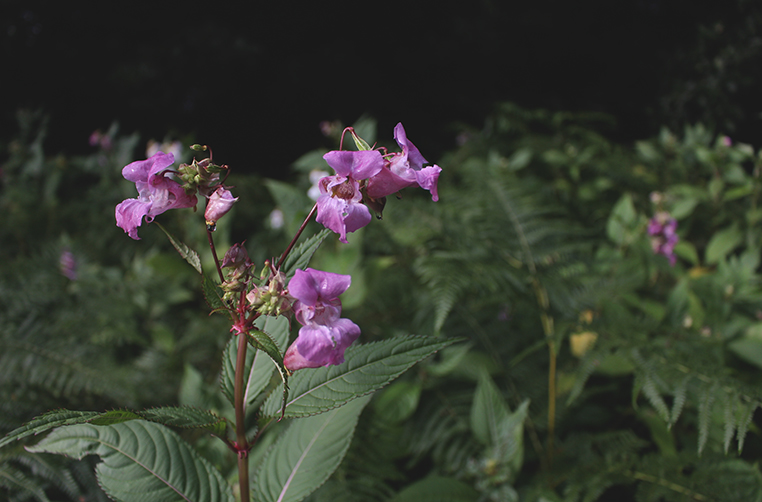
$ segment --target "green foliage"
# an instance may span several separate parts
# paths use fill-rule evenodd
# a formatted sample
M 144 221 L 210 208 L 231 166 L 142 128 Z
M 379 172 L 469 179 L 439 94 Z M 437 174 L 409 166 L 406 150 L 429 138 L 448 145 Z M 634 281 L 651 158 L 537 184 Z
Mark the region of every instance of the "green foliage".
M 97 465 L 96 472 L 99 482 L 108 495 L 118 500 L 129 501 L 144 501 L 148 493 L 155 500 L 234 501 L 233 496 L 229 486 L 220 473 L 178 436 L 168 429 L 154 423 L 137 420 L 108 426 L 95 426 L 86 424 L 60 428 L 53 432 L 36 445 L 28 449 L 32 452 L 62 453 L 78 459 L 88 454 L 97 454 L 103 461 Z M 183 469 L 171 468 L 177 463 L 182 463 Z
M 754 415 L 761 402 L 762 337 L 760 271 L 762 157 L 749 145 L 735 144 L 701 126 L 686 127 L 679 135 L 668 130 L 632 146 L 614 144 L 598 132 L 608 124 L 604 116 L 525 110 L 501 104 L 482 129 L 462 132 L 462 145 L 437 163 L 443 167 L 437 204 L 411 189 L 387 203 L 383 218 L 350 236 L 350 246 L 335 247 L 333 233 L 323 230 L 297 244 L 282 268 L 290 275 L 313 257 L 325 270 L 353 274 L 353 286 L 344 302 L 346 314 L 362 328 L 362 337 L 340 366 L 298 372 L 287 381 L 290 392 L 282 423 L 283 379 L 276 374 L 280 357 L 293 334 L 287 318 L 257 320 L 258 334 L 245 358 L 247 431 L 259 441 L 251 454 L 255 494 L 264 499 L 373 501 L 402 500 L 758 500 L 762 495 L 760 429 Z M 205 316 L 204 298 L 214 310 L 227 311 L 210 276 L 200 278 L 182 259 L 208 247 L 204 235 L 180 212 L 162 214 L 162 224 L 188 244 L 177 253 L 149 224 L 141 228 L 142 247 L 134 246 L 102 211 L 130 194 L 119 180 L 119 169 L 132 160 L 137 137 L 117 138 L 114 150 L 82 158 L 44 157 L 42 118 L 29 115 L 4 168 L 0 208 L 17 224 L 0 227 L 0 239 L 19 245 L 0 249 L 0 428 L 17 431 L 0 441 L 0 486 L 16 498 L 75 499 L 98 489 L 89 466 L 30 454 L 21 448 L 55 426 L 70 424 L 42 441 L 76 430 L 101 436 L 152 419 L 160 437 L 178 437 L 164 425 L 176 426 L 191 459 L 210 458 L 230 480 L 235 468 L 225 447 L 212 447 L 205 430 L 221 434 L 233 395 L 237 339 L 230 336 L 226 316 Z M 292 185 L 243 177 L 235 186 L 268 192 L 287 214 L 283 231 L 263 224 L 271 207 L 267 196 L 235 206 L 231 233 L 244 233 L 253 258 L 275 258 L 288 228 L 298 228 L 313 203 L 305 195 L 309 170 L 323 167 L 320 151 L 302 157 L 295 166 L 300 178 Z M 677 265 L 652 251 L 646 224 L 657 211 L 668 211 L 678 222 Z M 68 247 L 80 263 L 75 281 L 61 275 L 57 260 Z M 118 458 L 90 437 L 71 447 L 74 457 L 95 448 L 109 463 Z M 43 412 L 57 408 L 105 409 L 126 406 L 113 412 Z M 375 122 L 365 120 L 363 138 L 375 137 Z M 197 263 L 210 272 L 210 256 L 200 251 Z M 214 398 L 218 383 L 226 399 Z

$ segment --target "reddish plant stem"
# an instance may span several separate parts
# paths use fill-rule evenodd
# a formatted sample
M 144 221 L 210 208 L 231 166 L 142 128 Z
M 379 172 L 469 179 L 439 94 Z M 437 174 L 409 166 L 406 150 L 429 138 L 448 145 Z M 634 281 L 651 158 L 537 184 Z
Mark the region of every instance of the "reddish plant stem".
M 221 283 L 224 282 L 224 279 L 219 260 L 217 255 L 215 246 L 214 244 L 211 230 L 207 226 L 207 234 L 210 247 L 218 274 Z
M 279 269 L 292 249 L 298 239 L 309 221 L 315 213 L 317 209 L 317 204 L 315 204 L 305 219 L 297 232 L 280 258 L 276 266 L 276 269 Z
M 246 360 L 247 342 L 247 338 L 246 333 L 242 332 L 237 334 L 239 338 L 234 381 L 235 422 L 236 428 L 236 443 L 238 455 L 238 465 L 239 483 L 241 502 L 249 502 L 249 485 L 248 454 L 250 447 L 246 437 L 245 416 L 244 387 L 244 373 Z M 245 308 L 243 308 L 245 299 L 245 291 L 243 291 L 239 300 L 239 316 L 245 317 Z

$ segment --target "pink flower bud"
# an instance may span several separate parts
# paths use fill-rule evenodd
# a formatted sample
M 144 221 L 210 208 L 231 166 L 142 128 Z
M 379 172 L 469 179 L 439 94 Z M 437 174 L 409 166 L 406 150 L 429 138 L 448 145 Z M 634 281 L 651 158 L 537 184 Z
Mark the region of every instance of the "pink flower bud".
M 223 187 L 218 187 L 208 198 L 205 214 L 205 218 L 207 225 L 213 225 L 230 210 L 232 206 L 238 199 L 233 197 L 231 192 Z

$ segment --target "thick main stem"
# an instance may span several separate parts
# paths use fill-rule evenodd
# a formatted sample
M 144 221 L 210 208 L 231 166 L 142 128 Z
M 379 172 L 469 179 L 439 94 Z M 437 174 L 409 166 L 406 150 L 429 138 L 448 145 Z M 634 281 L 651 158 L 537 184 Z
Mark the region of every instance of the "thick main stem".
M 238 453 L 238 469 L 240 494 L 242 502 L 249 502 L 249 481 L 248 458 L 249 445 L 246 437 L 245 418 L 244 387 L 244 372 L 246 359 L 247 341 L 245 333 L 239 333 L 238 347 L 235 374 L 234 388 L 235 406 L 236 438 L 236 442 Z

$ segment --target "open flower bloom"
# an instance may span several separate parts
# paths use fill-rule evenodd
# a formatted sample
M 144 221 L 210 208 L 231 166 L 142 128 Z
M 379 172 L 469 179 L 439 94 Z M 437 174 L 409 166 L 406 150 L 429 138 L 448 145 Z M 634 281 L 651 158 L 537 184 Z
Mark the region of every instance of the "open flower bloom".
M 289 294 L 297 300 L 293 304 L 296 320 L 303 325 L 296 340 L 288 349 L 284 357 L 284 364 L 291 372 L 300 369 L 341 364 L 344 360 L 344 351 L 360 336 L 360 328 L 350 320 L 340 318 L 341 310 L 341 303 L 338 296 L 348 289 L 351 283 L 351 276 L 319 271 L 309 268 L 303 271 L 298 269 L 288 285 Z
M 426 160 L 412 142 L 407 139 L 404 128 L 400 122 L 395 128 L 394 137 L 402 151 L 394 154 L 387 165 L 375 175 L 368 179 L 367 194 L 375 200 L 397 192 L 403 188 L 416 185 L 430 191 L 433 201 L 438 201 L 437 184 L 441 168 L 436 165 L 423 167 L 427 162 Z
M 317 200 L 317 214 L 316 221 L 340 235 L 340 242 L 347 243 L 346 234 L 352 232 L 367 225 L 372 220 L 369 209 L 362 203 L 362 196 L 359 186 L 359 180 L 366 179 L 380 172 L 384 166 L 384 162 L 380 152 L 372 150 L 365 151 L 332 151 L 324 155 L 326 162 L 336 171 L 336 175 L 323 178 L 319 183 L 320 195 Z
M 137 229 L 142 223 L 144 215 L 148 222 L 152 222 L 154 217 L 170 209 L 192 207 L 196 205 L 197 201 L 196 196 L 187 194 L 180 184 L 166 176 L 167 168 L 174 163 L 174 155 L 158 152 L 146 160 L 133 162 L 124 167 L 122 171 L 124 178 L 135 183 L 139 196 L 135 199 L 127 199 L 116 206 L 115 216 L 117 225 L 125 231 L 131 238 L 139 240 Z

